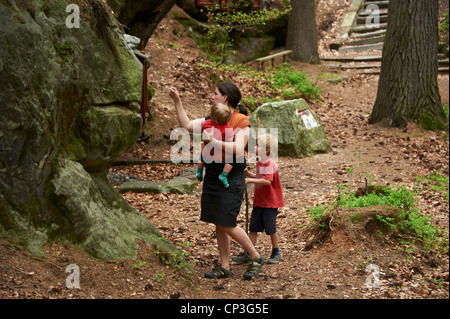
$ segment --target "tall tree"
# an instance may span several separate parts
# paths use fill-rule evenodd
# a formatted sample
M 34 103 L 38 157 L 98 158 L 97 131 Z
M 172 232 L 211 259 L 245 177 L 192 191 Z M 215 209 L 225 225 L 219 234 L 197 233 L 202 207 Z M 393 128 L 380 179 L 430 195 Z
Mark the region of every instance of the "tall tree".
M 443 110 L 437 81 L 438 69 L 438 13 L 439 5 L 438 0 L 396 0 L 390 2 L 386 34 L 382 57 L 382 64 L 377 97 L 368 123 L 381 123 L 390 127 L 406 127 L 409 121 L 415 121 L 425 129 L 444 129 L 446 125 L 446 116 Z
M 292 11 L 289 16 L 287 34 L 287 48 L 293 51 L 291 57 L 296 60 L 309 63 L 319 63 L 320 61 L 318 51 L 316 22 L 315 5 L 315 0 L 291 0 Z

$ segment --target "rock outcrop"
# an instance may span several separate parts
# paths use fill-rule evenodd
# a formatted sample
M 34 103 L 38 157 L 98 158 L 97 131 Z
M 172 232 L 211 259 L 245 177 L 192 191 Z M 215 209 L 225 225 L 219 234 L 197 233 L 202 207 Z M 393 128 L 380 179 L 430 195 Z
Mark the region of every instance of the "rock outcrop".
M 134 258 L 136 251 L 135 237 L 151 243 L 152 239 L 159 236 L 158 230 L 128 204 L 108 183 L 105 172 L 112 161 L 134 143 L 141 132 L 142 120 L 136 109 L 141 98 L 142 66 L 125 44 L 122 31 L 104 3 L 97 0 L 9 1 L 0 2 L 0 132 L 0 236 L 20 241 L 28 250 L 38 254 L 44 245 L 57 241 L 73 244 L 99 258 Z M 70 10 L 66 11 L 69 3 L 79 4 L 80 27 L 67 27 Z

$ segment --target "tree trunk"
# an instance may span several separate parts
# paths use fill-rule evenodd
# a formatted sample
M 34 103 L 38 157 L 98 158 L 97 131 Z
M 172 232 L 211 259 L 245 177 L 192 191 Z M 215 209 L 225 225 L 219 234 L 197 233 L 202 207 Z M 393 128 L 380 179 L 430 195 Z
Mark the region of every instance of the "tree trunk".
M 309 63 L 320 63 L 320 59 L 318 54 L 317 35 L 315 9 L 315 0 L 292 0 L 291 2 L 292 10 L 289 17 L 287 35 L 287 48 L 293 51 L 291 57 L 296 60 Z
M 393 127 L 406 127 L 409 121 L 415 121 L 425 129 L 445 129 L 446 117 L 441 104 L 441 99 L 437 82 L 438 68 L 438 0 L 396 0 L 390 2 L 388 20 L 388 24 L 382 58 L 382 64 L 377 97 L 368 123 L 378 123 Z

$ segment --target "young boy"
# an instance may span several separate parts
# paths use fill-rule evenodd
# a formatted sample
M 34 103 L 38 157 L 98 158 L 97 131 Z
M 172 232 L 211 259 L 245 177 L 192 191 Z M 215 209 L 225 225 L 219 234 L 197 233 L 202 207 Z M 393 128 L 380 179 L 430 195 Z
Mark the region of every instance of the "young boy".
M 278 141 L 272 134 L 265 134 L 258 137 L 256 149 L 256 153 L 259 158 L 256 164 L 256 175 L 245 170 L 246 179 L 245 184 L 251 183 L 255 183 L 254 191 L 253 210 L 251 216 L 249 231 L 249 236 L 253 244 L 256 245 L 258 232 L 265 230 L 266 234 L 270 236 L 272 245 L 272 253 L 268 261 L 269 264 L 276 264 L 281 261 L 282 257 L 279 247 L 279 238 L 276 226 L 276 219 L 278 212 L 278 208 L 284 207 L 284 201 L 278 169 L 274 161 L 270 156 L 272 146 L 272 154 L 276 152 Z M 237 256 L 232 257 L 232 260 L 239 263 L 246 263 L 250 260 L 248 256 L 247 251 Z
M 233 139 L 234 135 L 231 126 L 227 124 L 230 120 L 232 114 L 230 109 L 227 105 L 220 103 L 214 103 L 211 108 L 210 115 L 211 118 L 205 121 L 201 130 L 210 133 L 212 128 L 214 128 L 214 135 L 219 139 L 225 142 L 228 137 L 228 141 Z M 227 177 L 233 166 L 229 163 L 226 163 L 221 174 L 220 174 L 218 178 L 223 184 L 226 189 L 229 185 Z M 203 181 L 203 173 L 204 163 L 201 159 L 198 164 L 198 168 L 197 170 L 196 177 L 199 181 Z M 229 129 L 227 135 L 226 129 Z

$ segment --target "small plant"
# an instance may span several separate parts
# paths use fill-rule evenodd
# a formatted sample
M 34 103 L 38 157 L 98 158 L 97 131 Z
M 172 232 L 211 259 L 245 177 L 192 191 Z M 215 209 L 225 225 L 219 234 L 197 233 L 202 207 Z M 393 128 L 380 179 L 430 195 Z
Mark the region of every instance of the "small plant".
M 355 174 L 356 174 L 359 179 L 359 182 L 361 182 L 365 179 L 366 187 L 372 183 L 373 177 L 373 173 L 371 173 L 367 172 L 366 168 L 369 165 L 364 159 L 361 155 L 357 155 L 357 153 L 354 153 L 353 156 L 358 158 L 359 162 L 356 166 L 356 169 L 352 168 L 347 168 L 346 170 L 350 175 Z
M 157 244 L 156 248 L 153 253 L 157 254 L 161 261 L 165 263 L 175 269 L 184 270 L 185 273 L 189 275 L 192 274 L 191 265 L 192 264 L 185 259 L 189 256 L 189 252 L 184 252 L 180 251 L 192 245 L 192 241 L 187 243 L 181 244 L 178 247 L 180 250 L 176 250 L 172 252 L 169 252 L 165 250 L 158 245 Z M 194 263 L 198 261 L 194 259 L 192 262 Z
M 156 282 L 161 283 L 164 279 L 164 274 L 156 274 L 155 279 Z
M 306 76 L 306 71 L 300 72 L 294 69 L 295 68 L 287 63 L 283 63 L 274 74 L 272 87 L 276 90 L 279 90 L 281 94 L 284 98 L 290 99 L 295 98 L 304 98 L 304 97 L 316 100 L 318 99 L 321 93 L 319 89 L 311 83 L 309 79 Z
M 145 261 L 141 261 L 137 264 L 135 263 L 131 265 L 137 270 L 139 270 L 139 267 L 142 266 L 146 265 L 146 262 Z

